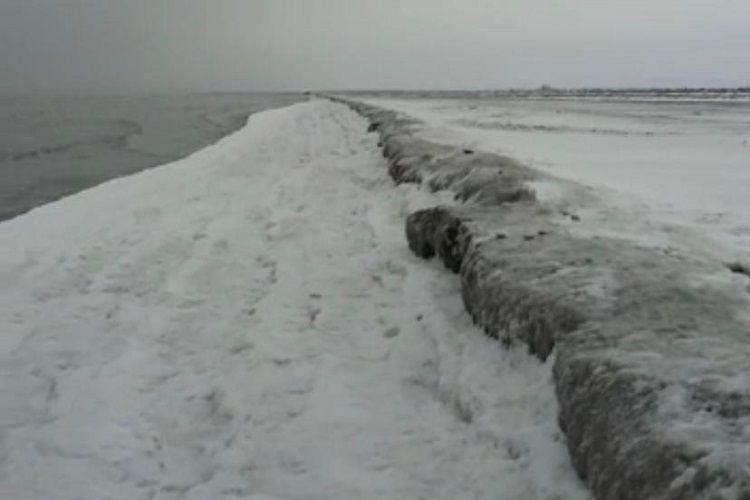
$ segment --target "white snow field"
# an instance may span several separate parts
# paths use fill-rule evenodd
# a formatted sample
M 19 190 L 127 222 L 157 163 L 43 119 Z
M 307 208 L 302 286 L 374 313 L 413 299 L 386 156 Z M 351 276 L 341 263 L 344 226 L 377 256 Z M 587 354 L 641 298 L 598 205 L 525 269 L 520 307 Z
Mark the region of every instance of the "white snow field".
M 414 209 L 447 201 L 406 185 L 395 188 L 364 120 L 342 105 L 318 100 L 253 115 L 245 128 L 184 160 L 106 183 L 0 224 L 0 498 L 7 499 L 370 499 L 586 499 L 588 494 L 572 470 L 557 420 L 550 368 L 519 349 L 508 351 L 473 328 L 462 307 L 457 279 L 434 262 L 421 261 L 409 253 L 403 234 L 403 217 Z
M 669 100 L 556 98 L 538 99 L 474 98 L 368 98 L 363 100 L 374 105 L 403 112 L 424 122 L 418 134 L 427 140 L 509 155 L 536 169 L 572 183 L 552 181 L 535 186 L 539 198 L 548 202 L 563 201 L 567 209 L 581 216 L 581 223 L 572 228 L 575 233 L 624 237 L 673 251 L 675 247 L 688 248 L 710 258 L 750 263 L 750 106 L 748 100 L 699 99 L 679 96 Z

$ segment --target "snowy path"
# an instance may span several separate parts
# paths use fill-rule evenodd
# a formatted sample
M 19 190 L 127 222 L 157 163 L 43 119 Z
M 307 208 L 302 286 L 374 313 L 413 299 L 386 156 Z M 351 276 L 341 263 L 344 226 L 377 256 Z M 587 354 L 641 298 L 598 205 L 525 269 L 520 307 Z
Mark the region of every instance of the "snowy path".
M 254 115 L 246 128 L 185 160 L 105 184 L 0 225 L 0 497 L 19 499 L 419 499 L 570 499 L 588 498 L 573 473 L 555 421 L 556 407 L 548 369 L 520 351 L 505 351 L 479 333 L 463 314 L 456 277 L 409 254 L 403 235 L 403 218 L 409 210 L 438 200 L 411 187 L 394 188 L 364 121 L 344 107 L 321 100 Z

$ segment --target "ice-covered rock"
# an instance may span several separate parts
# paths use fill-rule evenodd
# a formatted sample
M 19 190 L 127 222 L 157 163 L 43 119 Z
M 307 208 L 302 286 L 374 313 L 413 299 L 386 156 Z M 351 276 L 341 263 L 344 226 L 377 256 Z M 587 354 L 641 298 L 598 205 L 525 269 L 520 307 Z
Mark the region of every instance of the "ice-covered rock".
M 553 354 L 553 371 L 560 407 L 559 420 L 576 468 L 599 499 L 750 499 L 750 390 L 746 380 L 750 365 L 747 323 L 741 313 L 747 302 L 718 284 L 707 282 L 704 276 L 721 272 L 721 263 L 690 256 L 662 253 L 621 239 L 575 236 L 568 230 L 573 218 L 560 215 L 530 196 L 496 196 L 492 193 L 527 192 L 525 183 L 541 175 L 512 160 L 484 153 L 465 154 L 460 148 L 434 144 L 417 137 L 413 123 L 394 112 L 359 103 L 349 105 L 376 123 L 395 181 L 417 181 L 431 189 L 452 189 L 458 199 L 472 202 L 459 207 L 438 207 L 414 212 L 407 220 L 406 232 L 410 248 L 423 258 L 438 256 L 448 268 L 460 274 L 464 304 L 474 320 L 489 335 L 507 343 L 522 342 L 543 361 Z M 502 171 L 501 175 L 488 175 L 492 168 Z

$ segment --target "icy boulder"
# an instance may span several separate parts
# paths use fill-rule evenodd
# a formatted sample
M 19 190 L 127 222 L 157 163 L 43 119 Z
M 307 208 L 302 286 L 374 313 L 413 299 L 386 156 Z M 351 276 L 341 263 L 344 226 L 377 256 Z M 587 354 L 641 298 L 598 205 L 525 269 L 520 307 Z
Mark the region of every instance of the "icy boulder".
M 410 248 L 425 259 L 436 256 L 461 278 L 464 303 L 473 320 L 489 335 L 507 343 L 522 342 L 541 360 L 551 359 L 560 409 L 559 418 L 576 470 L 599 499 L 750 499 L 750 330 L 741 313 L 746 301 L 704 277 L 723 272 L 723 264 L 694 257 L 666 254 L 615 238 L 575 237 L 569 231 L 570 218 L 559 217 L 537 201 L 524 184 L 539 175 L 508 158 L 432 144 L 414 136 L 414 123 L 393 112 L 358 103 L 349 104 L 369 119 L 380 134 L 395 182 L 419 182 L 431 189 L 450 189 L 466 203 L 458 207 L 438 207 L 416 212 L 408 218 L 406 232 Z
M 530 205 L 498 208 L 434 208 L 411 214 L 406 227 L 410 246 L 423 256 L 436 255 L 461 276 L 464 304 L 474 320 L 489 335 L 507 343 L 522 342 L 543 361 L 554 352 L 554 376 L 560 407 L 559 422 L 567 437 L 575 467 L 599 498 L 638 499 L 661 498 L 678 499 L 701 498 L 745 498 L 739 492 L 750 495 L 747 466 L 750 462 L 750 438 L 745 431 L 750 413 L 750 390 L 737 388 L 750 367 L 750 350 L 742 340 L 747 336 L 746 326 L 735 319 L 739 301 L 723 291 L 699 284 L 700 265 L 613 240 L 575 238 L 537 215 Z
M 455 192 L 456 199 L 490 205 L 534 199 L 534 193 L 525 184 L 538 176 L 511 158 L 432 143 L 415 137 L 411 132 L 416 121 L 403 117 L 392 111 L 384 110 L 359 103 L 347 103 L 371 121 L 370 130 L 380 132 L 384 156 L 389 160 L 389 173 L 396 183 L 422 183 L 432 191 L 451 190 Z

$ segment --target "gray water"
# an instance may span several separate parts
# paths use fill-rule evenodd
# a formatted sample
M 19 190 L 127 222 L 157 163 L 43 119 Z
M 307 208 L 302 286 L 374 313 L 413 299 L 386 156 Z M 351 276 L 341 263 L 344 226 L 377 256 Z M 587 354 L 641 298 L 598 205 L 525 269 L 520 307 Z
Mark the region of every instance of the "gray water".
M 298 94 L 243 93 L 199 94 L 132 96 L 59 96 L 52 97 L 0 96 L 0 221 L 8 219 L 41 205 L 113 178 L 179 159 L 214 142 L 242 126 L 251 113 L 289 105 L 305 98 Z

